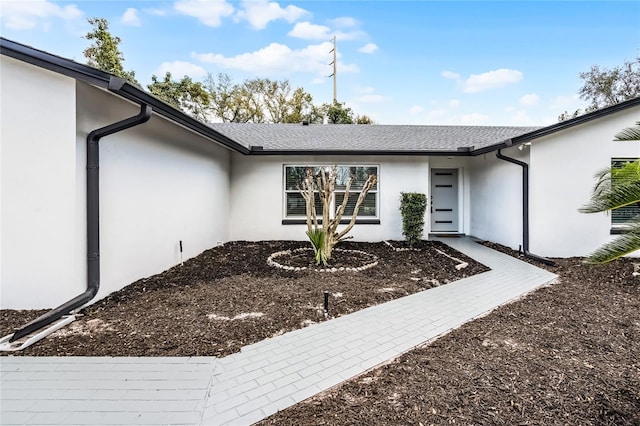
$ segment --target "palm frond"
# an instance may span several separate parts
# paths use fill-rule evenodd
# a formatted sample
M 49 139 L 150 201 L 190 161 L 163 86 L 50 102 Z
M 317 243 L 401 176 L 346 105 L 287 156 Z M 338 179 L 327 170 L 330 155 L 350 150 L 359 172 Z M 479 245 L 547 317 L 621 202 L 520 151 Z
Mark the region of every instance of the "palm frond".
M 634 161 L 626 164 L 622 167 L 610 168 L 601 170 L 595 175 L 596 181 L 589 203 L 578 210 L 583 213 L 593 213 L 606 211 L 626 206 L 640 201 L 640 161 Z
M 614 140 L 619 141 L 636 141 L 640 140 L 640 122 L 636 122 L 636 126 L 626 128 L 621 131 L 614 136 Z
M 614 240 L 597 249 L 597 250 L 584 260 L 586 263 L 599 264 L 606 263 L 633 252 L 640 249 L 640 220 L 636 220 L 633 225 L 629 228 L 627 233 L 620 236 Z
M 578 210 L 583 213 L 594 213 L 607 211 L 617 209 L 629 205 L 640 202 L 640 181 L 634 182 L 624 182 L 620 183 L 594 194 L 588 204 Z

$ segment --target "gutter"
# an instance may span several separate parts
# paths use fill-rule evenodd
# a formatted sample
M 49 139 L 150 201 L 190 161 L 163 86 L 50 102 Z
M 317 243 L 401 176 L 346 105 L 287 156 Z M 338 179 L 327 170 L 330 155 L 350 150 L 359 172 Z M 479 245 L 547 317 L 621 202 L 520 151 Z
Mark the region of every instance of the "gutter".
M 523 243 L 522 248 L 524 256 L 546 264 L 552 266 L 556 266 L 555 262 L 549 259 L 534 254 L 529 251 L 529 167 L 527 163 L 505 156 L 501 152 L 499 148 L 496 152 L 496 158 L 521 166 L 523 171 L 522 181 L 523 197 L 522 201 L 523 219 Z M 510 146 L 510 140 L 505 143 Z
M 87 160 L 86 164 L 87 174 L 86 188 L 87 206 L 87 287 L 86 291 L 34 320 L 19 329 L 9 338 L 9 342 L 13 342 L 51 324 L 76 309 L 84 305 L 94 298 L 100 288 L 100 254 L 99 231 L 99 142 L 101 138 L 147 122 L 150 118 L 152 113 L 152 107 L 147 104 L 140 104 L 140 111 L 137 115 L 91 131 L 87 137 Z M 110 82 L 109 88 L 121 86 L 121 79 L 113 77 Z

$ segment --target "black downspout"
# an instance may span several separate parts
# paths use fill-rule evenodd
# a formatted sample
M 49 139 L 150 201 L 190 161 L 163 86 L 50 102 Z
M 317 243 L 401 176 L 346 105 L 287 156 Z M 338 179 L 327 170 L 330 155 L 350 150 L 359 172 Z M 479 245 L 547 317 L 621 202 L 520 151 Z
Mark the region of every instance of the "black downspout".
M 523 175 L 522 179 L 523 199 L 522 203 L 523 215 L 523 252 L 526 257 L 539 261 L 551 266 L 556 266 L 555 262 L 547 258 L 542 257 L 529 252 L 529 167 L 527 163 L 502 155 L 500 148 L 496 153 L 497 158 L 520 166 L 522 167 Z
M 140 113 L 134 116 L 92 131 L 87 135 L 87 178 L 86 187 L 87 207 L 86 211 L 87 217 L 87 270 L 88 278 L 86 291 L 27 324 L 15 332 L 9 341 L 12 342 L 52 323 L 73 310 L 82 306 L 94 298 L 100 288 L 100 254 L 99 231 L 99 140 L 104 137 L 144 123 L 150 119 L 152 112 L 151 106 L 142 103 Z

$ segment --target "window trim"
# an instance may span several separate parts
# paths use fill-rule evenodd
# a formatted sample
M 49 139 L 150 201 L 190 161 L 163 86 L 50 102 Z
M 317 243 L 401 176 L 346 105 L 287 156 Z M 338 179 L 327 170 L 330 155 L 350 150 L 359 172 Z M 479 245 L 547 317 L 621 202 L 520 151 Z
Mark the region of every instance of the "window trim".
M 299 190 L 290 190 L 286 188 L 287 184 L 286 180 L 287 176 L 286 172 L 287 168 L 296 167 L 330 167 L 334 164 L 339 167 L 366 167 L 370 168 L 375 167 L 377 177 L 380 173 L 380 164 L 370 163 L 312 163 L 307 164 L 293 163 L 289 164 L 283 164 L 282 173 L 282 225 L 306 224 L 306 215 L 287 215 L 287 193 L 299 193 Z M 356 220 L 356 224 L 380 224 L 380 199 L 379 195 L 380 189 L 380 184 L 378 180 L 377 188 L 369 191 L 368 194 L 373 194 L 375 197 L 376 216 L 359 216 Z M 351 216 L 344 216 L 339 224 L 349 224 Z M 331 218 L 335 213 L 336 205 L 334 196 Z M 350 199 L 355 194 L 359 194 L 359 191 L 352 190 L 350 194 Z M 322 218 L 318 217 L 318 222 L 322 223 Z M 336 190 L 335 193 L 345 192 L 344 191 Z

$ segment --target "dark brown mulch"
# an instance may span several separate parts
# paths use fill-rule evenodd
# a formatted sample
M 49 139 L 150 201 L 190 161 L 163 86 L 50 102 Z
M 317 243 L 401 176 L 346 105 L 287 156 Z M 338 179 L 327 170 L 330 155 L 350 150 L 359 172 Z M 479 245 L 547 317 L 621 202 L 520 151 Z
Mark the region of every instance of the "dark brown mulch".
M 633 277 L 634 264 L 640 260 L 622 259 L 603 266 L 584 265 L 579 258 L 555 259 L 559 266 L 549 269 L 561 276 L 558 282 L 463 326 L 429 345 L 412 351 L 390 363 L 270 417 L 259 424 L 298 425 L 332 425 L 355 424 L 412 425 L 478 424 L 483 425 L 640 425 L 640 277 Z M 513 251 L 503 247 L 491 246 L 517 256 Z
M 315 322 L 324 321 L 323 291 L 330 292 L 329 318 L 336 317 L 481 272 L 488 269 L 439 242 L 421 242 L 418 247 L 422 251 L 393 251 L 385 243 L 340 243 L 340 249 L 361 250 L 378 257 L 378 265 L 362 272 L 344 272 L 289 271 L 268 266 L 267 258 L 275 252 L 311 246 L 304 242 L 267 241 L 263 242 L 233 242 L 211 249 L 192 259 L 161 274 L 141 280 L 84 309 L 77 321 L 16 355 L 157 356 L 223 356 L 239 351 L 241 347 Z M 18 311 L 2 310 L 0 314 L 0 332 L 5 335 L 46 311 Z M 455 267 L 457 263 L 435 250 L 441 250 L 469 263 L 468 267 L 459 271 Z M 346 264 L 339 250 L 329 268 Z M 351 261 L 367 261 L 361 255 Z M 309 260 L 314 254 L 308 250 Z

